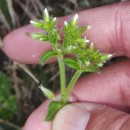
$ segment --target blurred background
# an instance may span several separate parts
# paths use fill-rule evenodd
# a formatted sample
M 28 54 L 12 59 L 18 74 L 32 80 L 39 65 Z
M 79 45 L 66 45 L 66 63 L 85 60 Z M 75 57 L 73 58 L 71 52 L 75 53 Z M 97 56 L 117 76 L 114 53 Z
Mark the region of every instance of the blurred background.
M 59 75 L 58 68 L 56 63 L 50 65 L 46 65 L 42 67 L 39 65 L 23 65 L 14 61 L 10 60 L 0 49 L 0 130 L 18 130 L 22 127 L 30 113 L 42 103 L 45 99 L 41 92 L 38 88 L 38 84 L 36 83 L 37 79 L 47 87 L 54 91 L 58 89 L 59 84 L 58 79 L 59 81 Z M 3 37 L 10 32 L 15 29 L 28 24 L 31 19 L 37 19 L 42 18 L 42 13 L 45 7 L 47 8 L 51 14 L 57 17 L 62 16 L 86 9 L 93 8 L 100 6 L 102 6 L 116 2 L 120 2 L 122 0 L 0 0 L 0 48 L 1 46 Z M 70 72 L 69 68 L 66 70 Z M 73 71 L 71 70 L 71 71 L 73 75 Z M 66 76 L 68 77 L 72 75 Z

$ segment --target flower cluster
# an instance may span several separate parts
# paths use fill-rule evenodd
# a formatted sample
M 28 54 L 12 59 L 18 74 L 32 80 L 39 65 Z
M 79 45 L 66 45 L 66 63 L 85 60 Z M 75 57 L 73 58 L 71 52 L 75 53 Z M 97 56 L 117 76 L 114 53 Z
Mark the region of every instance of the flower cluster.
M 99 72 L 99 68 L 102 67 L 105 62 L 113 56 L 110 54 L 104 54 L 94 49 L 94 47 L 93 43 L 90 43 L 86 36 L 83 36 L 85 32 L 86 31 L 92 27 L 88 26 L 79 26 L 77 25 L 78 21 L 78 14 L 76 14 L 69 22 L 65 21 L 62 29 L 58 29 L 56 25 L 56 18 L 49 15 L 48 11 L 49 10 L 45 9 L 43 15 L 43 20 L 35 21 L 30 21 L 31 24 L 38 28 L 45 31 L 42 33 L 37 32 L 29 33 L 29 36 L 36 40 L 48 42 L 51 45 L 52 49 L 47 51 L 42 54 L 40 59 L 42 64 L 46 63 L 47 60 L 55 56 L 58 60 L 60 72 L 61 92 L 61 100 L 60 102 L 56 101 L 51 102 L 49 106 L 48 113 L 46 119 L 47 121 L 51 121 L 54 117 L 57 112 L 68 103 L 68 98 L 71 91 L 82 72 Z M 76 71 L 69 84 L 67 86 L 66 84 L 65 65 L 67 65 L 72 68 L 76 70 Z M 43 87 L 43 85 L 40 85 L 40 88 L 43 92 L 46 97 L 51 99 L 55 99 L 55 95 L 51 91 L 46 88 Z M 65 55 L 70 55 L 70 57 L 66 57 L 64 58 Z M 62 35 L 62 40 L 61 37 L 61 33 Z
M 54 56 L 60 55 L 71 54 L 75 55 L 75 58 L 65 58 L 64 61 L 65 64 L 77 70 L 81 70 L 87 72 L 94 72 L 99 71 L 99 68 L 103 66 L 103 65 L 107 60 L 111 58 L 112 55 L 110 54 L 103 54 L 98 51 L 94 50 L 94 46 L 93 43 L 89 43 L 89 41 L 86 37 L 83 37 L 84 32 L 92 27 L 88 26 L 77 26 L 78 20 L 78 14 L 77 14 L 73 17 L 71 21 L 67 22 L 67 21 L 64 22 L 64 26 L 63 29 L 64 35 L 63 40 L 60 40 L 60 30 L 57 29 L 56 24 L 56 17 L 52 18 L 54 17 L 50 16 L 46 8 L 44 11 L 44 13 L 43 20 L 37 21 L 30 21 L 31 24 L 40 29 L 45 31 L 45 33 L 30 33 L 30 35 L 33 39 L 43 41 L 47 41 L 51 44 L 52 48 L 53 49 L 46 52 L 45 51 L 41 57 L 41 63 L 45 63 L 46 61 L 47 60 Z M 60 42 L 63 41 L 62 43 Z

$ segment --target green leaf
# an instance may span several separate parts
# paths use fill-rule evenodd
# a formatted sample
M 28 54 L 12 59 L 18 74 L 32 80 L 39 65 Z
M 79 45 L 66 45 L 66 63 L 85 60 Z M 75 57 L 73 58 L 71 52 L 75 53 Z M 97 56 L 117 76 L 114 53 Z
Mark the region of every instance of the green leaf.
M 45 121 L 52 121 L 59 110 L 65 106 L 66 105 L 70 103 L 66 103 L 55 101 L 54 101 L 50 103 L 49 106 L 47 115 L 45 119 Z
M 9 24 L 12 29 L 14 25 L 9 11 L 7 1 L 5 0 L 0 0 L 0 9 L 4 15 L 4 16 Z
M 5 120 L 9 120 L 17 113 L 18 107 L 17 109 L 16 95 L 12 94 L 11 91 L 11 84 L 7 75 L 6 75 L 2 72 L 0 70 L 0 118 Z
M 56 53 L 55 52 L 51 50 L 52 51 L 47 51 L 43 53 L 40 60 L 43 65 L 46 61 L 54 56 L 56 56 Z
M 55 96 L 53 92 L 46 88 L 41 84 L 39 87 L 42 91 L 45 96 L 50 99 L 54 99 Z
M 65 64 L 74 69 L 79 70 L 79 68 L 77 60 L 70 58 L 66 58 L 63 60 Z

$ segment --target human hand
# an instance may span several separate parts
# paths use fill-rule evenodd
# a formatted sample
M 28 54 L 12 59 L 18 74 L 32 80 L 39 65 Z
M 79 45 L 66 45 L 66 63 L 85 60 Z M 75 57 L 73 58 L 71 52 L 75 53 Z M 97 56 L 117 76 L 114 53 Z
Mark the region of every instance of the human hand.
M 72 95 L 72 99 L 75 103 L 66 106 L 58 112 L 53 122 L 49 123 L 44 121 L 43 120 L 47 112 L 47 108 L 49 103 L 48 101 L 45 102 L 31 114 L 26 123 L 23 130 L 65 130 L 114 130 L 130 130 L 130 114 L 129 116 L 130 108 L 130 61 L 128 58 L 127 60 L 116 63 L 112 65 L 101 70 L 101 74 L 91 74 L 79 80 L 73 90 Z M 89 40 L 93 42 L 97 50 L 98 48 L 101 52 L 112 53 L 116 53 L 115 57 L 116 56 L 123 56 L 130 57 L 130 35 L 129 37 L 130 29 L 130 2 L 124 2 L 116 4 L 88 10 L 79 13 L 79 25 L 89 25 L 93 28 L 87 32 L 87 36 Z M 50 47 L 47 43 L 43 44 L 42 42 L 35 41 L 25 36 L 25 32 L 34 32 L 34 28 L 29 25 L 16 30 L 8 35 L 4 40 L 3 50 L 9 57 L 17 61 L 24 63 L 38 63 L 38 60 L 42 52 L 50 48 Z M 61 27 L 64 20 L 68 20 L 71 16 L 59 18 L 58 26 Z

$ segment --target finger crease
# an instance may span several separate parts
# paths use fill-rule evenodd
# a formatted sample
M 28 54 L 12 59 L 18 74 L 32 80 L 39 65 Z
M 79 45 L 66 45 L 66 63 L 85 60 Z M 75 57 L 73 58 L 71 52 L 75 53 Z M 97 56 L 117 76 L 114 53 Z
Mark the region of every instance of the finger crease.
M 117 46 L 116 45 L 117 49 L 118 50 L 122 52 L 122 53 L 127 55 L 127 50 L 125 46 L 124 37 L 124 31 L 123 26 L 124 18 L 124 14 L 121 9 L 118 9 L 115 14 L 115 38 Z
M 130 127 L 126 125 L 129 124 L 130 124 L 130 123 L 127 122 L 130 122 L 130 117 L 129 117 L 127 118 L 126 118 L 120 127 L 119 130 L 124 130 L 124 127 L 126 130 L 126 127 Z

